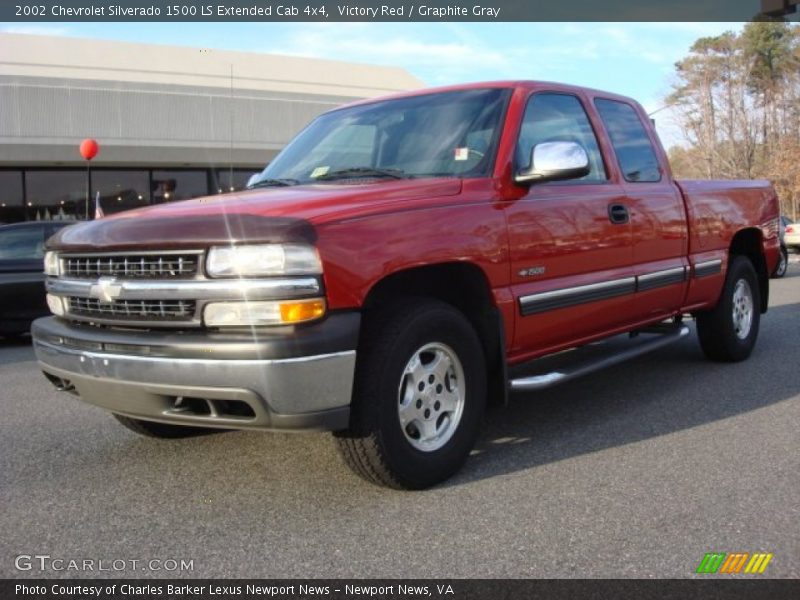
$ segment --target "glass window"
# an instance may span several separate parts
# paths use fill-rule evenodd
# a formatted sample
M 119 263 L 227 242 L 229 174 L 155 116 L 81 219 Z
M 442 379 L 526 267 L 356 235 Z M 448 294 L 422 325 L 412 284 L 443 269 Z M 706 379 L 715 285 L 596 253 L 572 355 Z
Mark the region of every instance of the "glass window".
M 251 176 L 260 172 L 256 169 L 249 170 L 233 169 L 233 179 L 231 179 L 231 174 L 229 169 L 220 169 L 217 173 L 217 193 L 224 193 L 241 190 L 245 188 L 248 181 Z
M 27 226 L 23 226 L 0 230 L 0 260 L 41 258 L 44 254 L 44 228 L 40 226 Z
M 158 203 L 176 200 L 188 199 L 209 194 L 208 177 L 206 170 L 159 170 L 152 173 L 152 184 L 153 202 Z
M 23 203 L 22 172 L 11 170 L 0 170 L 0 223 L 11 223 L 25 220 L 25 213 Z
M 55 170 L 29 170 L 25 172 L 26 194 L 26 211 L 28 220 L 48 220 L 83 219 L 85 215 L 86 181 L 86 172 L 82 170 L 61 171 Z M 89 211 L 94 210 L 90 203 Z
M 475 89 L 416 96 L 373 102 L 333 111 L 322 115 L 291 141 L 262 173 L 262 180 L 272 179 L 298 183 L 321 182 L 358 177 L 359 170 L 367 179 L 388 171 L 399 177 L 473 177 L 487 174 L 493 165 L 494 151 L 499 137 L 501 117 L 509 96 L 509 89 Z
M 595 105 L 607 130 L 625 179 L 630 182 L 655 182 L 661 179 L 660 167 L 650 140 L 640 119 L 633 107 L 626 103 L 604 99 L 595 99 Z
M 569 181 L 602 181 L 607 179 L 606 173 L 602 157 L 593 129 L 584 109 L 577 97 L 565 94 L 547 93 L 540 93 L 532 96 L 526 108 L 520 132 L 516 154 L 516 170 L 529 166 L 532 148 L 539 143 L 554 141 L 572 141 L 581 145 L 589 156 L 590 172 L 586 176 Z
M 92 172 L 92 179 L 93 203 L 98 191 L 100 195 L 100 202 L 103 212 L 107 215 L 148 205 L 149 201 L 149 175 L 147 171 L 112 170 L 98 170 Z

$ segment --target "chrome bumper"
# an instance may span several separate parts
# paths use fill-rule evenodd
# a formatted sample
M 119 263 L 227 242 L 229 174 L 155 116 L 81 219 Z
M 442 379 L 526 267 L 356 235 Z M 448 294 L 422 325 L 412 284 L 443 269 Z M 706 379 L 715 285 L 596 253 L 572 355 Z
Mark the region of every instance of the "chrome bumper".
M 82 400 L 115 413 L 140 419 L 184 425 L 239 429 L 282 430 L 336 430 L 347 428 L 356 354 L 354 349 L 318 354 L 280 358 L 251 358 L 263 354 L 263 340 L 252 342 L 248 358 L 218 358 L 155 356 L 107 351 L 104 347 L 115 345 L 115 333 L 104 333 L 107 342 L 98 346 L 96 339 L 91 342 L 97 350 L 69 346 L 80 342 L 81 328 L 75 328 L 75 337 L 65 338 L 62 333 L 67 326 L 51 318 L 37 320 L 33 328 L 34 348 L 42 370 L 56 387 L 79 395 Z M 238 341 L 236 351 L 248 350 Z

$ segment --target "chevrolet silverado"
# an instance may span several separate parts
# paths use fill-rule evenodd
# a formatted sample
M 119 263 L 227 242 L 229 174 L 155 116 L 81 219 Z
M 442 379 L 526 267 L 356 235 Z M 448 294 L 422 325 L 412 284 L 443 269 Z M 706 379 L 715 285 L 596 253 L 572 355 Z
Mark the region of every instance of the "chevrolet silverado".
M 51 316 L 35 321 L 32 332 L 40 367 L 54 385 L 110 412 L 124 425 L 141 434 L 167 439 L 227 429 L 332 431 L 347 465 L 367 480 L 397 488 L 420 489 L 443 481 L 462 466 L 477 439 L 487 399 L 504 401 L 510 391 L 543 389 L 677 341 L 689 332 L 684 319 L 694 317 L 701 350 L 712 360 L 741 361 L 751 355 L 768 302 L 769 277 L 779 260 L 778 203 L 774 189 L 765 181 L 676 181 L 650 120 L 637 102 L 615 94 L 545 82 L 509 81 L 432 89 L 358 102 L 316 117 L 242 192 L 149 207 L 66 228 L 49 242 L 45 265 Z M 620 334 L 630 334 L 630 346 L 569 363 L 571 352 Z M 537 360 L 560 352 L 567 366 L 530 373 Z

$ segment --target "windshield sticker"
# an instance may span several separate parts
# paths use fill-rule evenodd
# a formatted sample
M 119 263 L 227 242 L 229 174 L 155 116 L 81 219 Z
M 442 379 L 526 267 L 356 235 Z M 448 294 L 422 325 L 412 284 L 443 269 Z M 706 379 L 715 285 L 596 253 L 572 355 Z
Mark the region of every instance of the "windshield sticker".
M 454 161 L 465 161 L 469 159 L 469 147 L 463 147 L 461 148 L 456 148 L 454 152 Z
M 321 166 L 316 168 L 311 172 L 310 177 L 312 179 L 320 177 L 327 174 L 331 168 L 328 166 Z

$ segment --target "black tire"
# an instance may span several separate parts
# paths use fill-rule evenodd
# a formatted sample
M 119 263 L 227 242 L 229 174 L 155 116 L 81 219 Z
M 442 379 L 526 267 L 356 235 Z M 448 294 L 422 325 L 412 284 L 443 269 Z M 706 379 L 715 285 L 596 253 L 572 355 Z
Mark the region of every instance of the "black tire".
M 772 276 L 774 278 L 781 278 L 785 276 L 788 268 L 788 251 L 785 246 L 781 245 L 780 250 L 780 256 L 778 264 L 775 269 Z
M 734 362 L 745 360 L 751 354 L 758 335 L 760 320 L 760 292 L 756 272 L 750 260 L 744 256 L 732 256 L 722 293 L 717 305 L 712 309 L 697 315 L 697 329 L 699 341 L 703 351 L 708 358 L 719 361 Z M 749 288 L 752 305 L 750 325 L 745 334 L 743 329 L 737 334 L 735 319 L 734 295 L 741 284 Z
M 143 436 L 164 439 L 175 439 L 184 438 L 223 432 L 225 429 L 218 429 L 176 425 L 155 422 L 137 419 L 116 414 L 113 414 L 114 418 L 121 424 L 128 429 Z
M 370 482 L 399 489 L 424 489 L 447 479 L 462 466 L 474 445 L 480 429 L 487 396 L 486 364 L 479 336 L 464 315 L 449 305 L 435 300 L 410 299 L 366 317 L 358 358 L 349 430 L 335 433 L 338 448 L 348 466 L 356 473 Z M 414 429 L 415 421 L 402 427 L 399 414 L 401 389 L 406 391 L 404 374 L 412 356 L 449 356 L 451 350 L 456 359 L 448 364 L 460 364 L 463 379 L 456 395 L 464 392 L 460 417 L 446 422 L 457 413 L 434 413 L 432 409 L 419 409 L 422 399 L 412 400 L 420 414 L 424 411 L 431 412 L 435 427 L 450 434 L 440 436 L 441 447 L 421 450 L 408 437 L 415 434 L 422 437 L 422 429 Z M 427 394 L 424 405 L 440 410 L 434 401 L 443 388 L 436 379 L 419 396 Z M 416 386 L 408 388 L 412 397 L 417 395 Z M 443 379 L 449 388 L 451 381 L 446 374 Z M 430 347 L 439 348 L 427 353 L 422 350 Z

